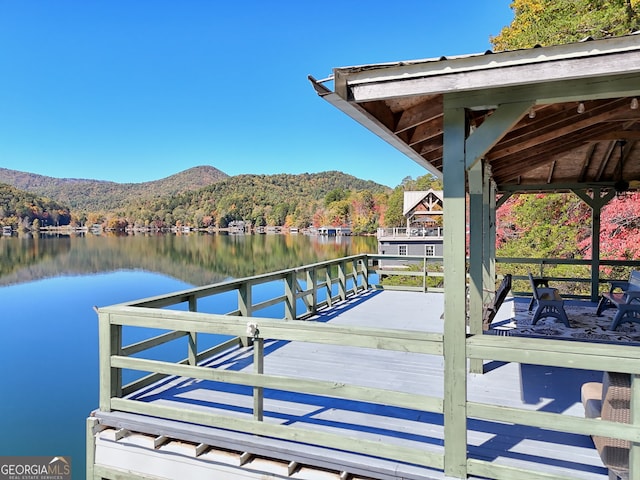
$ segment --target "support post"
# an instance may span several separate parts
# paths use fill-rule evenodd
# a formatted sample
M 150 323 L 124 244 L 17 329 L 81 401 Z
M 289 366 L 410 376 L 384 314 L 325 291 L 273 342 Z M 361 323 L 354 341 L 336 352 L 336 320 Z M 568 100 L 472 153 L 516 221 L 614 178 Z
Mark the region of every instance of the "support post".
M 466 402 L 467 398 L 466 347 L 466 277 L 465 238 L 466 234 L 465 159 L 466 117 L 464 109 L 447 107 L 447 100 L 445 96 L 444 121 L 443 190 L 444 196 L 444 232 L 443 247 L 445 288 L 444 293 L 445 312 L 444 317 L 444 419 L 445 449 L 444 462 L 445 475 L 457 478 L 467 478 L 467 419 Z
M 315 267 L 306 271 L 306 288 L 307 290 L 311 289 L 311 293 L 307 294 L 307 305 L 309 310 L 308 313 L 315 314 L 317 310 L 317 271 Z
M 254 365 L 254 374 L 264 374 L 264 339 L 259 337 L 255 337 L 253 343 L 254 355 L 253 359 Z M 261 387 L 253 387 L 253 403 L 254 401 L 253 410 L 254 420 L 259 421 L 263 421 L 264 411 L 264 389 Z
M 483 259 L 484 249 L 483 182 L 483 161 L 479 161 L 468 171 L 469 193 L 470 197 L 469 206 L 470 210 L 469 219 L 469 309 L 468 313 L 470 334 L 474 335 L 483 334 L 483 305 L 485 301 L 483 293 Z M 483 359 L 471 359 L 469 364 L 470 372 L 475 373 L 483 373 Z
M 86 471 L 85 478 L 88 480 L 93 480 L 94 476 L 95 454 L 96 446 L 95 429 L 99 423 L 98 419 L 94 417 L 88 417 L 86 421 Z
M 594 188 L 592 197 L 591 198 L 585 190 L 573 190 L 573 193 L 585 202 L 591 208 L 592 216 L 592 248 L 591 271 L 591 291 L 590 300 L 593 302 L 598 302 L 599 292 L 600 242 L 601 216 L 602 208 L 615 196 L 615 189 L 610 189 L 603 196 L 601 188 Z
M 485 292 L 490 289 L 495 290 L 496 276 L 496 211 L 498 207 L 496 199 L 496 187 L 494 182 L 491 178 L 490 166 L 485 164 L 485 177 L 483 189 L 484 231 L 485 238 L 483 246 L 483 258 L 484 274 L 483 283 Z M 506 194 L 501 197 L 501 201 L 505 201 L 511 194 Z M 485 302 L 488 300 L 485 295 Z
M 344 301 L 347 297 L 346 288 L 346 262 L 342 261 L 338 263 L 338 283 L 339 295 L 340 301 Z
M 99 402 L 100 410 L 106 412 L 111 411 L 111 398 L 116 397 L 120 397 L 122 393 L 122 370 L 119 368 L 111 367 L 111 356 L 121 354 L 122 340 L 122 326 L 110 324 L 110 314 L 98 313 L 99 319 L 99 369 L 100 383 Z
M 601 210 L 603 205 L 598 202 L 595 206 L 595 200 L 592 209 L 592 248 L 591 271 L 591 302 L 598 302 L 599 292 L 599 278 L 600 256 L 600 241 L 601 219 Z M 595 188 L 593 191 L 593 199 L 601 199 L 601 192 L 600 188 Z
M 361 267 L 361 274 L 363 279 L 362 282 L 362 287 L 365 292 L 369 289 L 369 281 L 368 277 L 369 273 L 368 266 L 368 261 L 369 263 L 368 257 L 364 257 L 359 260 L 359 263 Z
M 292 271 L 287 274 L 285 281 L 285 319 L 290 320 L 294 320 L 297 318 L 296 303 L 296 271 Z
M 238 289 L 238 308 L 241 316 L 246 317 L 252 316 L 252 285 L 248 282 L 244 282 Z M 249 337 L 241 337 L 240 341 L 243 347 L 249 347 L 252 343 L 253 339 Z
M 189 365 L 196 366 L 197 364 L 197 332 L 191 330 L 188 337 L 188 361 Z M 189 297 L 189 312 L 197 312 L 197 298 L 193 295 Z

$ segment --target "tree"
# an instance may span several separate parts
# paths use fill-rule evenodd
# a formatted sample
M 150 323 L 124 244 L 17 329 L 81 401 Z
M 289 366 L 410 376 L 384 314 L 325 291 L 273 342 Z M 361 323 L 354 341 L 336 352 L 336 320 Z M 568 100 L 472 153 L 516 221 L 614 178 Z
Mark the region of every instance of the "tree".
M 546 46 L 576 42 L 586 37 L 601 38 L 623 35 L 636 30 L 640 27 L 640 0 L 514 0 L 510 6 L 514 13 L 514 19 L 510 25 L 503 28 L 497 36 L 490 38 L 495 51 L 529 48 L 539 45 Z

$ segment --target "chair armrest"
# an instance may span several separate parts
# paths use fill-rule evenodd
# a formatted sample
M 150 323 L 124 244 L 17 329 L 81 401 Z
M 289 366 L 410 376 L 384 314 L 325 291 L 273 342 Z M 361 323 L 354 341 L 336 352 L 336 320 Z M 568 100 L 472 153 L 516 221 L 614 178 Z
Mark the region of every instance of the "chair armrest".
M 630 303 L 632 300 L 640 298 L 640 291 L 636 290 L 631 290 L 633 291 L 623 291 L 622 293 L 624 294 L 625 298 L 625 303 Z

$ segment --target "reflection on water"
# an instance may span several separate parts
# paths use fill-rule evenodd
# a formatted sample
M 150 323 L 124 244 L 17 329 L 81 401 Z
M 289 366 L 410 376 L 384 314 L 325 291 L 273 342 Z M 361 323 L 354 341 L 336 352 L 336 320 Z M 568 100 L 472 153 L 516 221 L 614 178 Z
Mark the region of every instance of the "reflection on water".
M 0 373 L 3 384 L 0 393 L 0 455 L 22 455 L 71 456 L 74 480 L 83 479 L 85 474 L 85 419 L 98 405 L 98 328 L 93 306 L 104 306 L 168 293 L 223 280 L 253 275 L 349 255 L 376 251 L 376 238 L 346 237 L 320 237 L 273 235 L 235 236 L 190 234 L 186 236 L 164 235 L 157 236 L 15 237 L 0 237 L 0 325 Z
M 0 237 L 0 285 L 8 285 L 64 275 L 80 275 L 123 270 L 141 270 L 159 273 L 199 286 L 217 282 L 231 278 L 239 278 L 358 253 L 375 253 L 377 241 L 371 237 L 337 237 L 294 235 L 236 235 L 190 234 L 186 235 L 78 236 Z

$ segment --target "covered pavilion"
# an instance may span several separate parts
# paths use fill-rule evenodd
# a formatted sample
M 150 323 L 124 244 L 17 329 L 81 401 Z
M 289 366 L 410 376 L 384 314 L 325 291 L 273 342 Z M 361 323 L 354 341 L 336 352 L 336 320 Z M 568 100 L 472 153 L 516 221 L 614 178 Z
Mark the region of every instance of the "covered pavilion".
M 592 208 L 592 232 L 591 295 L 593 301 L 598 297 L 600 209 L 616 195 L 640 186 L 640 34 L 619 37 L 599 40 L 586 39 L 579 43 L 496 53 L 489 51 L 481 54 L 335 68 L 331 76 L 321 80 L 309 78 L 318 95 L 443 180 L 444 190 L 445 348 L 445 379 L 462 378 L 471 357 L 471 369 L 480 372 L 483 365 L 477 354 L 486 346 L 495 354 L 499 338 L 482 338 L 482 307 L 495 288 L 495 209 L 514 192 L 573 192 Z M 467 418 L 465 382 L 448 382 L 445 393 L 445 433 L 464 442 Z M 610 359 L 590 362 L 581 357 L 578 368 L 619 369 L 633 374 L 633 390 L 640 393 L 637 367 L 627 362 L 622 366 L 613 347 Z M 544 346 L 533 352 L 517 352 L 505 345 L 502 360 L 544 362 L 554 354 Z M 452 451 L 445 455 L 445 473 L 458 479 L 467 475 L 465 454 Z M 631 472 L 640 472 L 640 444 L 632 442 Z M 466 267 L 467 193 L 469 197 L 469 272 Z M 468 308 L 465 299 L 466 275 L 470 278 Z M 640 407 L 631 412 L 640 423 Z M 465 329 L 467 314 L 470 322 L 470 336 Z M 561 361 L 571 364 L 569 353 Z M 582 354 L 590 347 L 582 345 Z

